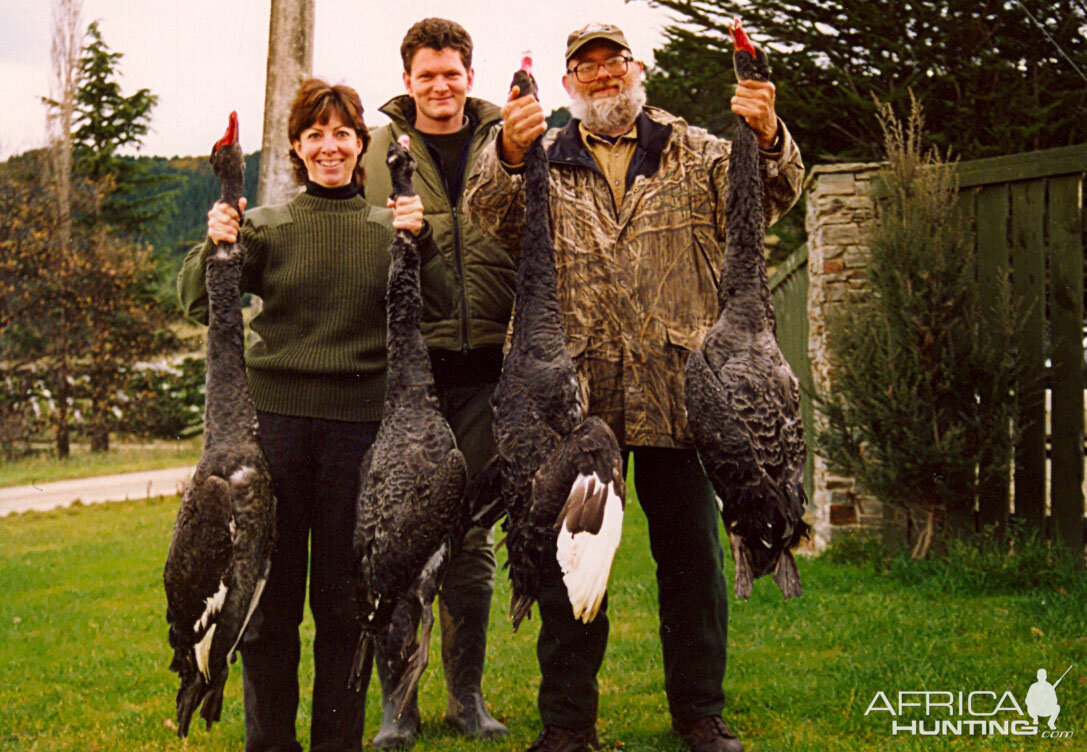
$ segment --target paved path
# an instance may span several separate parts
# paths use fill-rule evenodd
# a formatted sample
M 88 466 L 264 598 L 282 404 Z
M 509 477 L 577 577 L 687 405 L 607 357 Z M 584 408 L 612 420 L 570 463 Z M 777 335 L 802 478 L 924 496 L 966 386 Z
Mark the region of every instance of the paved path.
M 176 494 L 191 477 L 196 468 L 190 466 L 163 470 L 140 472 L 12 487 L 0 488 L 0 516 L 31 510 L 45 510 L 66 506 L 77 500 L 85 504 L 116 500 L 137 499 Z

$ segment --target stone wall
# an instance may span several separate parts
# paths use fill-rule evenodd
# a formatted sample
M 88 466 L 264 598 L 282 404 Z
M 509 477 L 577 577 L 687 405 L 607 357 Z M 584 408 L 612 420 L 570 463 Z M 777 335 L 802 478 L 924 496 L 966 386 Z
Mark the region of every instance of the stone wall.
M 843 164 L 814 167 L 806 181 L 809 291 L 807 300 L 809 324 L 808 352 L 815 389 L 823 394 L 834 388 L 826 352 L 826 322 L 828 315 L 862 293 L 865 287 L 868 252 L 865 242 L 866 226 L 876 217 L 870 186 L 880 170 L 877 164 Z M 813 501 L 815 507 L 814 546 L 819 551 L 838 533 L 850 530 L 882 530 L 885 522 L 883 505 L 858 489 L 852 478 L 831 473 L 824 458 L 814 455 Z

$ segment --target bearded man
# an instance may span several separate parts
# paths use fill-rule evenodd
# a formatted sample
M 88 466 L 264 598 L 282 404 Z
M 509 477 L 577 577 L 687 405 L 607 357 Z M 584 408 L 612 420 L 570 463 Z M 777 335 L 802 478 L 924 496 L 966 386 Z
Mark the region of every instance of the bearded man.
M 558 274 L 558 293 L 569 352 L 577 366 L 584 407 L 610 424 L 623 450 L 624 463 L 634 458 L 634 487 L 647 518 L 651 550 L 656 563 L 665 688 L 672 725 L 694 752 L 741 752 L 743 745 L 723 722 L 727 605 L 715 494 L 699 463 L 684 413 L 683 365 L 717 317 L 717 284 L 723 256 L 729 143 L 661 110 L 645 106 L 642 63 L 633 58 L 623 31 L 612 25 L 593 24 L 572 32 L 567 39 L 565 84 L 574 118 L 565 129 L 549 131 L 543 138 L 550 164 L 551 223 Z M 609 631 L 606 599 L 596 619 L 587 625 L 574 619 L 557 564 L 547 573 L 538 603 L 542 622 L 537 647 L 542 676 L 538 704 L 544 728 L 529 752 L 581 752 L 597 745 L 598 675 Z M 543 109 L 537 100 L 514 90 L 502 110 L 503 130 L 483 154 L 466 187 L 471 220 L 485 233 L 516 248 L 524 222 L 521 164 L 528 146 L 546 130 Z M 766 216 L 771 224 L 798 199 L 803 172 L 799 151 L 775 112 L 773 83 L 740 81 L 730 106 L 755 129 L 760 148 Z

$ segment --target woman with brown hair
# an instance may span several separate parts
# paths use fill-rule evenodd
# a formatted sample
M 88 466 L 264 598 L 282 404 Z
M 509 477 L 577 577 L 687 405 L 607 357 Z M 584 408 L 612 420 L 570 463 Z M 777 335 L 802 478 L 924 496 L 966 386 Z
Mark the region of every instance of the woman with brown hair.
M 240 241 L 247 251 L 241 289 L 262 297 L 263 307 L 251 325 L 260 338 L 246 353 L 248 378 L 258 413 L 260 439 L 269 464 L 277 502 L 277 543 L 266 588 L 241 644 L 247 752 L 301 751 L 294 731 L 299 696 L 298 663 L 308 568 L 310 604 L 316 628 L 310 749 L 314 752 L 339 752 L 361 748 L 365 694 L 348 690 L 348 676 L 359 632 L 356 616 L 352 538 L 362 457 L 375 438 L 381 417 L 385 387 L 385 291 L 391 238 L 395 229 L 406 229 L 421 237 L 423 287 L 430 276 L 445 277 L 445 265 L 433 246 L 418 196 L 400 197 L 391 210 L 371 207 L 360 193 L 364 174 L 359 160 L 369 142 L 358 94 L 349 87 L 311 78 L 303 83 L 289 111 L 288 132 L 296 181 L 306 187 L 287 203 L 245 211 L 244 223 L 231 207 L 218 202 L 208 213 L 208 239 L 186 257 L 179 279 L 179 296 L 185 315 L 205 322 L 208 314 L 203 262 L 217 241 Z

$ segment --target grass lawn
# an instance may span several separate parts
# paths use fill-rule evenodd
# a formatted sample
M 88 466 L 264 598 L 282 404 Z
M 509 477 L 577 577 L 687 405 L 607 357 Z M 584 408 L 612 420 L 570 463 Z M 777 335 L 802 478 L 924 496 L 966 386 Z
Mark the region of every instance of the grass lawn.
M 726 719 L 752 752 L 930 750 L 1079 750 L 1087 748 L 1087 584 L 1074 575 L 1038 588 L 987 586 L 973 594 L 971 583 L 937 576 L 911 577 L 869 564 L 837 564 L 825 557 L 799 561 L 806 594 L 785 604 L 770 581 L 761 579 L 750 602 L 730 602 Z M 172 732 L 177 678 L 170 672 L 161 574 L 177 498 L 16 515 L 0 519 L 0 738 L 3 752 L 242 750 L 243 728 L 239 670 L 231 670 L 221 723 L 209 733 L 197 724 L 184 744 Z M 642 512 L 632 503 L 610 593 L 611 640 L 601 677 L 600 734 L 606 749 L 628 752 L 678 752 L 683 746 L 669 731 L 658 646 L 654 582 Z M 1011 692 L 1021 705 L 1038 668 L 1045 666 L 1052 681 L 1074 663 L 1058 690 L 1062 709 L 1057 729 L 1075 732 L 1071 739 L 1052 740 L 1035 737 L 891 737 L 889 713 L 864 714 L 875 693 L 920 690 Z M 538 677 L 534 649 L 538 618 L 513 634 L 501 610 L 508 601 L 508 583 L 501 577 L 492 612 L 486 691 L 492 710 L 510 726 L 511 740 L 492 744 L 460 741 L 442 722 L 444 699 L 437 635 L 421 690 L 423 732 L 416 751 L 523 750 L 539 731 L 534 699 Z M 301 674 L 304 688 L 311 683 L 312 622 L 306 620 Z M 375 680 L 368 700 L 367 739 L 377 730 L 378 701 Z M 308 735 L 309 711 L 303 706 L 297 722 L 304 745 Z
M 138 444 L 114 443 L 107 453 L 91 453 L 87 444 L 72 444 L 69 459 L 59 460 L 52 453 L 42 452 L 34 456 L 10 462 L 0 461 L 0 487 L 5 487 L 114 474 L 195 465 L 199 459 L 202 445 L 202 435 L 186 439 L 150 441 Z

